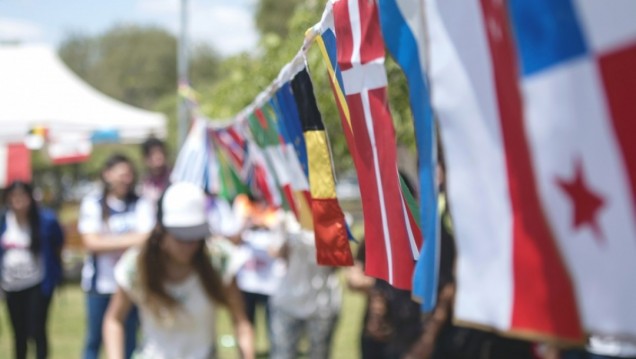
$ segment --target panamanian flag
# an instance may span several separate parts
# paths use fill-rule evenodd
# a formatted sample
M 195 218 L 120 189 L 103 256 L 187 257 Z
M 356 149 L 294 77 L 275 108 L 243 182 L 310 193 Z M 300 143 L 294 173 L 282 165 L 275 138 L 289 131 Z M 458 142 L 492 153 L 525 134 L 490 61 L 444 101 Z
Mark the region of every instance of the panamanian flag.
M 458 249 L 455 321 L 489 326 L 526 337 L 581 341 L 587 332 L 636 338 L 636 194 L 636 70 L 636 2 L 628 0 L 607 1 L 591 0 L 478 1 L 425 1 L 430 43 L 430 72 L 432 104 L 439 120 L 447 162 L 448 189 Z

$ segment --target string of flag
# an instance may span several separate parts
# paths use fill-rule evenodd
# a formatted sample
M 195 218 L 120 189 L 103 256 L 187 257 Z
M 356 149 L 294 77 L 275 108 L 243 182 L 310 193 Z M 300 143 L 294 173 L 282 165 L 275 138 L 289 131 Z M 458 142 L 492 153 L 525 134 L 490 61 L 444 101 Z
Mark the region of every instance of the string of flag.
M 589 333 L 636 340 L 636 282 L 636 148 L 630 136 L 636 132 L 636 107 L 630 96 L 636 91 L 636 24 L 628 14 L 636 13 L 635 1 L 600 2 L 576 0 L 471 0 L 467 2 L 390 0 L 329 0 L 319 22 L 308 30 L 301 48 L 268 87 L 226 125 L 214 127 L 199 117 L 190 135 L 198 139 L 182 149 L 173 176 L 188 176 L 210 190 L 230 196 L 241 185 L 294 213 L 305 228 L 314 230 L 319 264 L 343 266 L 352 264 L 349 230 L 335 192 L 333 160 L 305 57 L 311 45 L 317 44 L 324 61 L 340 122 L 360 183 L 366 245 L 366 273 L 414 294 L 426 312 L 435 308 L 439 281 L 441 241 L 438 208 L 438 148 L 443 148 L 447 197 L 458 251 L 454 274 L 456 286 L 454 313 L 456 324 L 491 328 L 520 338 L 581 344 Z M 398 171 L 395 132 L 387 98 L 388 83 L 384 61 L 386 50 L 405 72 L 418 152 L 418 193 L 411 193 Z M 206 161 L 192 173 L 192 161 Z

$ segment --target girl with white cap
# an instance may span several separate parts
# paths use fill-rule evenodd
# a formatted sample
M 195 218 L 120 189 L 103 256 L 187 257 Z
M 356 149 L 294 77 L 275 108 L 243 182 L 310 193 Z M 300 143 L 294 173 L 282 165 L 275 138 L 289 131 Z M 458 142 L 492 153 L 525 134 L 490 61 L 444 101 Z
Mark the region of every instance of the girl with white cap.
M 217 304 L 227 304 L 233 319 L 240 351 L 243 358 L 254 358 L 252 328 L 244 313 L 241 295 L 234 281 L 224 284 L 209 255 L 204 241 L 210 234 L 205 205 L 205 194 L 198 186 L 189 183 L 181 182 L 169 186 L 159 201 L 157 215 L 157 225 L 148 239 L 139 249 L 134 248 L 125 253 L 115 269 L 115 276 L 118 287 L 105 316 L 103 329 L 106 351 L 110 359 L 122 359 L 124 342 L 124 323 L 126 316 L 133 304 L 139 308 L 142 331 L 142 343 L 135 352 L 135 358 L 168 358 L 201 359 L 214 357 L 215 350 L 214 345 L 215 309 Z

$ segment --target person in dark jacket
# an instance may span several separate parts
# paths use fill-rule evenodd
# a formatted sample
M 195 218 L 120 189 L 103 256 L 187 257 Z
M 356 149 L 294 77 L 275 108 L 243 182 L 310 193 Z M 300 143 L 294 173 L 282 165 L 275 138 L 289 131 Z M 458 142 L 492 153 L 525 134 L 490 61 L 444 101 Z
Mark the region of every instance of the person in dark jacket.
M 6 212 L 0 219 L 0 286 L 6 294 L 6 301 L 14 337 L 14 356 L 18 359 L 26 358 L 28 338 L 35 342 L 37 359 L 47 358 L 48 344 L 46 329 L 48 310 L 55 287 L 60 283 L 62 276 L 62 268 L 60 256 L 64 240 L 62 229 L 54 213 L 48 209 L 40 208 L 34 199 L 32 185 L 21 181 L 15 181 L 5 191 Z

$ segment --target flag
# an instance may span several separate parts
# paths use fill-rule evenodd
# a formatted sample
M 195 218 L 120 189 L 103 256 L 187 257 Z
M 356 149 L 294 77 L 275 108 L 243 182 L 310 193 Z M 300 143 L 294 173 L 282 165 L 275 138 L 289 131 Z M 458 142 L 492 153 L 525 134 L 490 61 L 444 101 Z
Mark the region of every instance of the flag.
M 211 136 L 219 151 L 225 154 L 229 164 L 236 174 L 245 182 L 247 178 L 246 159 L 247 156 L 246 151 L 246 140 L 237 123 L 226 127 L 214 129 L 211 130 Z
M 408 206 L 401 189 L 398 171 L 395 134 L 386 94 L 387 79 L 384 64 L 385 51 L 380 29 L 376 3 L 363 0 L 342 0 L 332 4 L 336 38 L 338 64 L 340 68 L 345 96 L 349 111 L 349 118 L 353 140 L 348 146 L 357 152 L 355 163 L 360 183 L 364 216 L 367 258 L 374 259 L 367 262 L 366 271 L 369 275 L 383 279 L 399 289 L 411 289 L 414 263 L 418 256 L 422 240 L 421 232 Z
M 230 202 L 233 199 L 239 194 L 248 192 L 248 189 L 246 185 L 240 178 L 228 159 L 226 153 L 222 151 L 221 147 L 219 147 L 217 141 L 211 142 L 216 145 L 215 152 L 217 156 L 219 167 L 220 191 L 217 195 Z
M 318 34 L 316 41 L 321 51 L 327 70 L 330 83 L 335 99 L 337 107 L 342 123 L 342 128 L 348 144 L 354 143 L 349 110 L 345 96 L 342 75 L 337 57 L 337 49 L 335 27 L 333 13 L 333 1 L 331 0 L 326 4 L 320 23 L 316 25 Z M 349 146 L 349 151 L 355 164 L 359 162 L 355 146 Z
M 307 148 L 311 202 L 313 217 L 317 260 L 318 264 L 337 266 L 348 266 L 353 265 L 353 259 L 348 241 L 347 227 L 344 215 L 336 197 L 332 160 L 324 127 L 316 102 L 310 77 L 305 68 L 293 78 L 291 85 L 302 125 Z
M 267 162 L 265 155 L 260 147 L 253 141 L 247 140 L 247 154 L 245 166 L 247 170 L 246 183 L 249 187 L 251 192 L 262 196 L 270 206 L 278 207 L 282 205 L 282 201 L 277 183 Z
M 425 3 L 430 45 L 430 70 L 432 103 L 439 121 L 447 165 L 448 193 L 457 244 L 455 320 L 487 326 L 522 336 L 531 335 L 535 338 L 559 338 L 572 341 L 581 340 L 583 333 L 580 325 L 572 284 L 555 245 L 553 236 L 540 205 L 527 141 L 524 135 L 521 102 L 513 57 L 513 45 L 508 24 L 500 23 L 507 20 L 504 7 L 499 6 L 496 12 L 487 12 L 491 8 L 485 5 L 489 0 L 466 2 L 431 1 Z M 493 47 L 489 46 L 489 32 L 500 37 Z
M 307 157 L 304 138 L 302 136 L 302 128 L 294 101 L 290 84 L 287 82 L 276 92 L 270 102 L 276 113 L 276 122 L 282 138 L 282 150 L 284 158 L 284 162 L 287 166 L 289 172 L 292 190 L 298 213 L 298 220 L 302 227 L 308 230 L 313 230 L 313 223 L 311 209 L 311 195 L 309 189 L 308 175 L 305 169 L 307 166 Z
M 87 161 L 90 157 L 93 146 L 90 137 L 85 134 L 73 133 L 67 133 L 49 138 L 47 145 L 47 153 L 53 164 L 58 165 L 76 163 L 81 163 Z
M 425 64 L 426 54 L 424 9 L 422 1 L 400 0 L 379 0 L 378 4 L 383 37 L 388 50 L 404 72 L 409 86 L 409 98 L 414 120 L 415 135 L 418 151 L 418 155 L 420 214 L 418 218 L 421 224 L 424 241 L 420 256 L 417 262 L 413 280 L 413 295 L 422 301 L 423 309 L 429 311 L 434 308 L 437 296 L 438 276 L 440 253 L 437 194 L 435 178 L 437 160 L 436 156 L 435 129 L 430 103 Z
M 32 178 L 31 169 L 31 156 L 29 151 L 23 143 L 10 143 L 8 144 L 0 144 L 0 187 L 4 188 L 14 181 L 19 180 L 30 182 Z
M 298 209 L 293 194 L 290 175 L 281 144 L 281 140 L 277 125 L 269 113 L 271 109 L 264 106 L 256 109 L 252 114 L 248 116 L 248 121 L 252 135 L 257 145 L 262 149 L 265 156 L 266 163 L 283 195 L 284 202 L 282 202 L 283 206 L 292 211 L 298 219 Z
M 218 194 L 220 190 L 219 166 L 217 157 L 209 137 L 206 121 L 201 118 L 195 118 L 187 137 L 182 147 L 177 156 L 174 167 L 171 174 L 171 181 L 174 182 L 184 181 L 193 183 L 205 189 L 210 193 Z
M 308 178 L 308 161 L 305 143 L 303 135 L 302 124 L 300 120 L 290 82 L 285 82 L 275 94 L 276 100 L 282 116 L 283 123 L 286 128 L 289 137 L 288 142 L 292 143 L 298 159 L 300 163 L 306 178 Z
M 635 266 L 636 244 L 634 185 L 634 142 L 625 138 L 636 131 L 633 119 L 636 109 L 629 97 L 636 88 L 636 77 L 632 70 L 636 62 L 636 24 L 628 14 L 636 14 L 636 2 L 618 1 L 609 4 L 596 1 L 544 0 L 529 2 L 513 0 L 507 4 L 494 0 L 435 1 L 425 2 L 430 44 L 430 70 L 432 103 L 438 117 L 447 161 L 448 190 L 458 248 L 455 320 L 488 326 L 524 337 L 582 342 L 585 332 L 619 336 L 636 334 L 636 313 L 631 308 L 636 300 Z
M 540 199 L 561 253 L 573 281 L 580 319 L 587 332 L 616 336 L 636 336 L 636 312 L 633 305 L 636 301 L 636 202 L 636 69 L 636 3 L 632 1 L 538 1 L 526 2 L 514 0 L 509 3 L 511 29 L 517 44 L 514 54 L 517 58 L 521 95 L 524 107 L 522 114 Z

